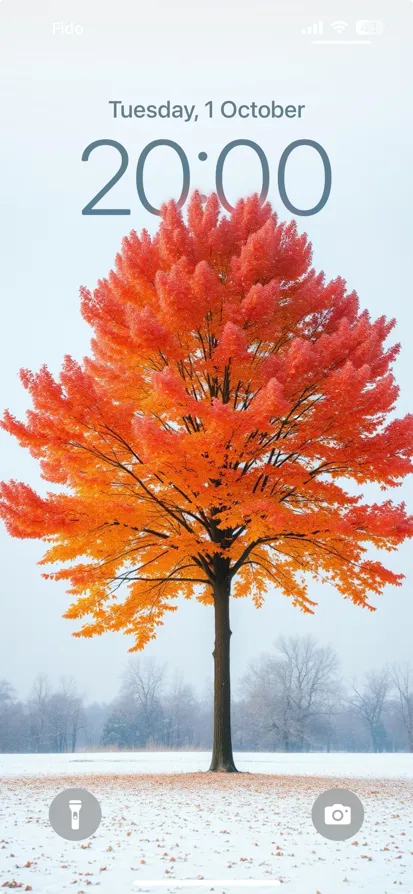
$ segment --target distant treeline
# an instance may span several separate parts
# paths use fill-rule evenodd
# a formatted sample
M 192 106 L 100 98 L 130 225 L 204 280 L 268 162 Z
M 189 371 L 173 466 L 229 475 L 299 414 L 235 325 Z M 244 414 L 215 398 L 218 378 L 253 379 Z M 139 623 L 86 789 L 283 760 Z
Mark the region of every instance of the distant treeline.
M 330 647 L 321 645 L 311 637 L 293 637 L 278 640 L 272 652 L 264 655 L 250 667 L 233 695 L 233 739 L 236 750 L 263 751 L 413 751 L 413 667 L 406 664 L 396 664 L 368 673 L 359 684 L 341 679 L 338 656 Z M 110 704 L 86 703 L 72 678 L 62 678 L 56 689 L 43 674 L 35 680 L 30 696 L 26 702 L 18 700 L 8 680 L 0 680 L 0 753 L 65 752 L 88 748 L 129 749 L 153 748 L 188 749 L 210 748 L 212 729 L 212 692 L 201 698 L 181 676 L 168 673 L 168 668 L 148 659 L 132 659 L 126 668 L 118 696 Z

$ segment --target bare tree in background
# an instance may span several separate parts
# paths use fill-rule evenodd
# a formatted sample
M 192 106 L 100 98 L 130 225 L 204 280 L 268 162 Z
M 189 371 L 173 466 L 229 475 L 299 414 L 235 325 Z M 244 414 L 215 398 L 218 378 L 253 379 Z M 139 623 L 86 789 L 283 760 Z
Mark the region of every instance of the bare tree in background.
M 407 732 L 409 750 L 413 753 L 413 674 L 412 667 L 406 664 L 393 664 L 390 669 L 391 680 L 396 691 L 396 710 Z
M 326 721 L 331 712 L 331 699 L 338 687 L 337 676 L 339 661 L 335 652 L 330 646 L 320 646 L 312 636 L 297 637 L 281 638 L 278 642 L 277 646 L 284 669 L 283 677 L 286 681 L 286 688 L 289 704 L 292 704 L 293 729 L 296 724 L 296 737 L 301 751 L 313 732 L 315 725 Z
M 165 670 L 163 666 L 159 666 L 152 659 L 142 660 L 138 658 L 131 661 L 127 668 L 124 678 L 123 692 L 132 699 L 136 709 L 142 734 L 145 741 L 158 741 L 161 729 L 162 716 L 161 697 L 163 687 Z
M 12 698 L 13 694 L 13 688 L 8 680 L 2 679 L 4 680 L 0 680 L 0 705 L 4 704 L 4 703 Z
M 7 680 L 0 680 L 0 752 L 12 752 L 21 749 L 27 729 L 27 721 L 22 704 L 16 700 L 15 690 Z
M 352 685 L 353 695 L 351 703 L 369 729 L 374 753 L 386 750 L 388 744 L 386 731 L 383 720 L 384 713 L 388 703 L 388 698 L 391 686 L 391 681 L 388 669 L 385 668 L 379 672 L 373 671 L 368 673 L 361 688 Z
M 47 706 L 48 732 L 51 742 L 51 750 L 58 752 L 75 751 L 79 730 L 85 723 L 82 698 L 79 694 L 75 680 L 70 677 L 62 677 L 60 681 L 60 688 L 50 695 Z
M 43 752 L 49 750 L 50 745 L 47 739 L 48 729 L 48 702 L 51 694 L 49 681 L 45 674 L 39 674 L 34 683 L 28 703 L 29 723 L 29 733 L 31 750 L 37 752 Z
M 413 752 L 413 665 L 397 664 L 366 675 L 357 686 L 340 682 L 337 671 L 338 662 L 334 651 L 309 637 L 278 640 L 271 654 L 264 654 L 250 668 L 239 688 L 239 694 L 232 704 L 234 743 L 237 749 L 258 751 L 329 750 L 357 752 L 380 751 Z M 170 673 L 149 659 L 129 662 L 118 696 L 109 704 L 88 704 L 85 709 L 74 679 L 62 676 L 58 687 L 52 687 L 44 675 L 37 676 L 27 701 L 19 700 L 10 682 L 0 677 L 0 753 L 58 752 L 103 746 L 113 749 L 170 748 L 210 748 L 213 707 L 210 684 L 206 684 L 206 695 L 201 695 L 178 673 Z
M 276 655 L 267 656 L 247 674 L 243 684 L 250 707 L 250 718 L 261 747 L 266 739 L 286 751 L 303 749 L 306 745 L 315 746 L 322 725 L 331 722 L 332 700 L 338 691 L 337 673 L 338 669 L 338 657 L 332 648 L 319 646 L 316 640 L 310 636 L 281 638 L 276 642 Z
M 164 737 L 166 745 L 176 748 L 188 747 L 195 744 L 195 718 L 199 709 L 193 688 L 188 684 L 184 682 L 181 673 L 175 673 L 171 686 L 164 699 Z
M 115 743 L 123 747 L 141 747 L 151 743 L 163 742 L 164 737 L 162 696 L 164 677 L 164 667 L 160 667 L 151 659 L 138 659 L 131 660 L 127 667 L 123 680 L 121 695 L 114 703 L 106 721 L 103 733 L 103 744 L 110 745 Z

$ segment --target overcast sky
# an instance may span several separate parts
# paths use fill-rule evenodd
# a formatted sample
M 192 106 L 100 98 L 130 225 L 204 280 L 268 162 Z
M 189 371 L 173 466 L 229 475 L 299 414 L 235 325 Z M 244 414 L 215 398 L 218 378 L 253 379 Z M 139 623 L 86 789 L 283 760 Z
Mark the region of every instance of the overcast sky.
M 330 201 L 319 215 L 297 220 L 313 240 L 315 265 L 331 278 L 341 273 L 373 315 L 396 315 L 403 351 L 396 368 L 401 390 L 400 413 L 412 411 L 411 382 L 413 373 L 411 260 L 412 254 L 412 198 L 411 52 L 413 3 L 340 2 L 270 3 L 181 3 L 178 10 L 165 2 L 41 2 L 37 0 L 0 0 L 2 78 L 1 116 L 6 135 L 1 147 L 2 198 L 0 236 L 2 258 L 1 299 L 0 405 L 21 416 L 28 404 L 17 374 L 21 366 L 36 370 L 45 361 L 56 374 L 66 352 L 80 360 L 88 350 L 90 334 L 79 313 L 79 285 L 91 287 L 109 271 L 123 235 L 132 228 L 155 230 L 158 221 L 140 206 L 135 185 L 136 161 L 143 148 L 154 139 L 168 138 L 182 144 L 191 165 L 191 188 L 213 189 L 216 158 L 230 140 L 245 138 L 259 143 L 267 154 L 271 172 L 270 199 L 282 218 L 291 217 L 278 198 L 277 169 L 281 153 L 292 140 L 315 139 L 327 149 L 334 173 Z M 91 640 L 72 639 L 73 623 L 60 618 L 68 602 L 62 585 L 44 581 L 36 563 L 44 551 L 41 543 L 12 540 L 0 526 L 1 583 L 0 678 L 7 677 L 24 697 L 38 671 L 48 673 L 54 682 L 62 674 L 73 674 L 89 698 L 107 700 L 114 696 L 130 643 L 122 634 Z M 346 675 L 357 675 L 385 661 L 410 658 L 413 617 L 411 546 L 387 558 L 392 568 L 405 572 L 404 587 L 387 589 L 374 615 L 353 606 L 327 586 L 312 585 L 310 594 L 319 604 L 315 617 L 304 616 L 273 589 L 259 612 L 247 599 L 232 604 L 232 663 L 236 682 L 254 657 L 271 647 L 278 634 L 310 633 L 338 648 Z M 169 618 L 145 653 L 182 671 L 199 689 L 212 677 L 213 611 L 192 601 Z M 116 171 L 120 160 L 114 149 L 97 149 L 86 164 L 80 158 L 89 142 L 104 138 L 120 140 L 130 154 L 128 171 L 104 201 L 106 207 L 131 207 L 130 217 L 84 217 L 80 211 Z M 217 108 L 224 101 L 306 105 L 301 120 L 207 119 L 204 104 L 211 99 Z M 316 203 L 322 190 L 322 166 L 311 151 L 299 150 L 289 163 L 287 184 L 292 202 L 308 207 Z M 386 31 L 369 45 L 317 46 L 301 31 L 323 18 L 325 35 L 336 38 L 331 21 L 348 21 L 345 36 L 356 38 L 355 21 L 362 18 L 384 20 Z M 109 99 L 145 105 L 167 102 L 197 106 L 199 121 L 113 120 Z M 153 152 L 146 167 L 147 194 L 153 206 L 180 192 L 180 165 L 169 149 Z M 260 166 L 250 149 L 238 149 L 228 158 L 224 172 L 229 201 L 259 189 Z M 40 483 L 36 464 L 7 434 L 0 433 L 0 478 Z M 413 506 L 411 481 L 394 495 Z M 77 35 L 53 33 L 59 23 L 84 29 Z M 207 161 L 197 159 L 200 151 L 208 153 Z

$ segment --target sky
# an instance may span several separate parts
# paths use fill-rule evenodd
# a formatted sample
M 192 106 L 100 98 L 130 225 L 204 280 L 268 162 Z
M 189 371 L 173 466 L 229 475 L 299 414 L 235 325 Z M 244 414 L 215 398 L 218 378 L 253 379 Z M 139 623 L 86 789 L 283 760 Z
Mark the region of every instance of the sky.
M 270 199 L 282 219 L 291 219 L 277 189 L 277 169 L 283 149 L 298 138 L 318 141 L 328 153 L 333 171 L 331 196 L 320 214 L 297 218 L 298 228 L 309 233 L 314 249 L 314 265 L 330 278 L 343 275 L 373 316 L 396 316 L 402 351 L 395 370 L 400 389 L 399 415 L 413 410 L 410 384 L 413 372 L 411 263 L 413 182 L 411 172 L 413 134 L 411 112 L 413 5 L 409 0 L 387 3 L 373 0 L 275 3 L 223 2 L 169 4 L 67 0 L 0 0 L 1 115 L 2 119 L 0 245 L 2 259 L 1 298 L 0 405 L 21 417 L 29 405 L 17 374 L 21 367 L 36 370 L 45 362 L 56 375 L 66 352 L 80 360 L 88 351 L 90 332 L 79 313 L 79 286 L 91 287 L 109 271 L 123 236 L 133 229 L 155 231 L 159 219 L 141 207 L 136 189 L 136 165 L 142 149 L 155 139 L 171 139 L 183 147 L 190 163 L 191 190 L 213 191 L 216 161 L 224 146 L 236 139 L 254 140 L 266 152 L 270 169 Z M 73 675 L 88 698 L 108 701 L 115 695 L 131 641 L 120 633 L 85 641 L 70 636 L 77 624 L 61 619 L 69 600 L 61 584 L 44 581 L 37 563 L 44 551 L 40 542 L 13 540 L 0 525 L 1 585 L 0 678 L 7 677 L 21 696 L 26 696 L 37 673 L 44 672 L 55 682 L 64 673 Z M 328 586 L 312 584 L 309 595 L 319 603 L 314 617 L 304 616 L 273 588 L 259 611 L 246 599 L 232 602 L 232 668 L 236 688 L 250 661 L 271 648 L 278 635 L 311 634 L 337 648 L 345 675 L 358 678 L 369 668 L 410 657 L 413 617 L 411 545 L 386 558 L 391 567 L 406 574 L 402 588 L 387 588 L 374 615 L 353 606 Z M 213 610 L 187 601 L 166 622 L 144 654 L 181 671 L 200 691 L 212 679 Z M 323 188 L 323 168 L 315 151 L 299 148 L 289 160 L 286 184 L 292 203 L 307 209 L 317 203 Z M 147 198 L 155 206 L 181 192 L 180 161 L 170 147 L 151 152 L 144 169 Z M 229 202 L 260 189 L 260 165 L 252 149 L 243 147 L 231 152 L 225 164 L 225 188 Z M 115 173 L 121 160 L 114 147 L 98 148 L 82 163 L 84 148 L 99 139 L 115 140 L 125 146 L 130 160 L 125 174 L 98 207 L 131 208 L 130 216 L 82 216 L 82 209 Z M 0 478 L 24 480 L 44 491 L 36 463 L 4 431 L 0 435 Z M 134 105 L 195 105 L 199 120 L 132 118 L 113 118 L 113 100 Z M 305 106 L 301 119 L 224 118 L 219 111 L 223 102 L 269 104 Z M 385 30 L 368 43 L 319 44 L 308 29 L 323 20 L 322 40 L 357 40 L 356 21 L 383 21 Z M 413 508 L 411 480 L 393 495 Z M 342 34 L 330 26 L 336 21 L 348 23 Z M 205 104 L 213 101 L 214 119 L 210 120 Z

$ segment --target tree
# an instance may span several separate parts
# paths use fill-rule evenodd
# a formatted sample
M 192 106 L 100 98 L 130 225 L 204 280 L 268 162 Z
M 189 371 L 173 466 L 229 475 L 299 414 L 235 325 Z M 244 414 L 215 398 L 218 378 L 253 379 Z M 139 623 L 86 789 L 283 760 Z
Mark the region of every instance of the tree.
M 16 700 L 14 688 L 6 679 L 0 679 L 0 753 L 13 752 L 24 750 L 25 739 L 27 732 L 23 706 Z
M 27 708 L 29 732 L 29 738 L 31 749 L 37 752 L 56 752 L 75 751 L 79 733 L 85 724 L 83 697 L 79 694 L 75 680 L 66 676 L 61 676 L 59 689 L 52 691 L 47 675 L 39 674 L 35 681 L 28 701 Z
M 196 738 L 196 723 L 197 717 L 200 713 L 200 707 L 197 701 L 193 688 L 183 681 L 181 674 L 175 674 L 168 692 L 164 701 L 164 739 L 167 745 L 179 749 L 186 746 L 194 745 Z
M 46 674 L 39 674 L 34 682 L 28 704 L 29 724 L 31 747 L 35 752 L 41 752 L 50 750 L 50 735 L 48 726 L 49 720 L 49 716 L 48 708 L 51 695 L 50 685 Z
M 132 705 L 132 711 L 139 744 L 145 744 L 149 742 L 156 742 L 161 738 L 163 722 L 163 714 L 161 698 L 164 674 L 164 668 L 157 666 L 155 662 L 149 659 L 145 663 L 137 660 L 129 664 L 124 677 L 123 692 L 124 699 L 130 698 Z
M 254 730 L 256 740 L 261 745 L 269 742 L 285 751 L 304 750 L 305 746 L 313 746 L 328 733 L 328 727 L 331 722 L 332 698 L 338 699 L 338 686 L 336 677 L 338 665 L 338 658 L 332 648 L 319 646 L 312 636 L 281 638 L 277 641 L 275 654 L 267 656 L 256 667 L 251 669 L 244 681 L 243 688 L 247 696 L 249 721 Z
M 122 748 L 132 749 L 136 747 L 140 744 L 137 740 L 137 733 L 135 720 L 123 699 L 117 699 L 109 712 L 104 724 L 102 735 L 102 744 L 105 746 L 116 746 Z
M 142 661 L 136 660 L 129 664 L 124 675 L 121 693 L 114 703 L 109 713 L 104 727 L 102 741 L 106 745 L 114 744 L 122 747 L 135 748 L 164 741 L 164 714 L 161 699 L 164 675 L 164 668 L 157 666 L 153 660 Z
M 77 635 L 88 637 L 119 629 L 136 636 L 133 648 L 140 651 L 154 635 L 179 594 L 215 608 L 214 680 L 214 730 L 211 770 L 234 771 L 230 713 L 230 597 L 251 596 L 258 607 L 273 584 L 304 612 L 313 612 L 315 604 L 308 596 L 308 578 L 329 581 L 354 604 L 374 609 L 369 600 L 390 584 L 399 585 L 403 577 L 368 556 L 368 548 L 392 550 L 413 533 L 413 519 L 390 499 L 371 504 L 363 499 L 362 486 L 374 481 L 384 490 L 399 484 L 412 469 L 413 417 L 392 418 L 398 393 L 392 370 L 399 348 L 386 345 L 395 321 L 371 320 L 341 277 L 329 283 L 311 267 L 311 247 L 306 235 L 298 235 L 295 223 L 280 223 L 268 203 L 261 205 L 257 196 L 239 202 L 229 218 L 220 217 L 218 198 L 212 194 L 204 205 L 196 193 L 189 204 L 187 224 L 173 201 L 164 206 L 158 232 L 153 238 L 145 231 L 125 238 L 114 269 L 92 292 L 81 289 L 83 317 L 95 331 L 90 356 L 80 363 L 67 356 L 58 379 L 44 366 L 36 375 L 24 369 L 20 377 L 34 404 L 24 424 L 7 411 L 1 425 L 40 461 L 42 476 L 55 487 L 44 495 L 15 480 L 1 485 L 0 512 L 11 536 L 43 539 L 50 545 L 42 562 L 62 566 L 45 577 L 70 582 L 67 619 L 87 619 Z
M 51 694 L 48 700 L 47 711 L 51 750 L 55 752 L 75 751 L 80 728 L 84 726 L 85 720 L 84 715 L 83 700 L 78 692 L 76 684 L 73 678 L 63 676 L 60 681 L 60 688 Z
M 290 742 L 292 738 L 299 750 L 303 750 L 305 742 L 315 738 L 315 727 L 328 719 L 331 711 L 331 699 L 333 695 L 338 696 L 337 672 L 339 663 L 337 655 L 331 647 L 318 645 L 313 636 L 281 638 L 276 646 L 280 657 L 273 660 L 274 671 L 281 684 L 280 689 L 281 701 L 288 704 L 287 726 L 283 726 L 283 733 L 288 735 Z
M 390 670 L 392 682 L 396 690 L 397 698 L 397 713 L 402 722 L 407 734 L 409 749 L 413 753 L 413 672 L 411 667 L 406 663 L 402 664 L 398 663 L 393 665 Z
M 11 702 L 14 698 L 14 690 L 11 684 L 5 679 L 0 679 L 0 706 L 2 706 L 9 702 Z
M 387 746 L 387 736 L 385 727 L 383 721 L 383 714 L 387 704 L 387 699 L 390 688 L 390 678 L 387 668 L 379 672 L 374 671 L 370 672 L 366 675 L 362 689 L 353 686 L 354 697 L 353 698 L 353 705 L 369 729 L 374 752 L 381 752 L 386 750 Z

